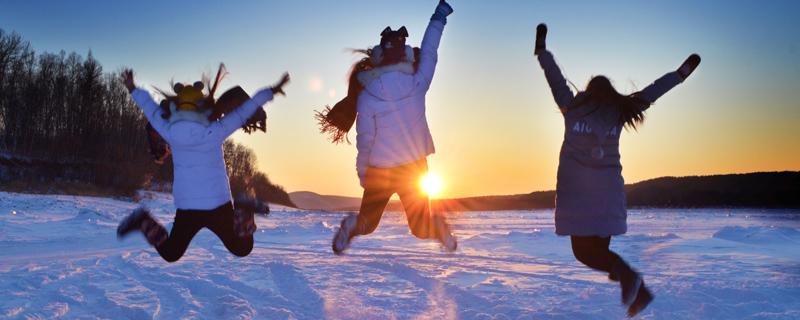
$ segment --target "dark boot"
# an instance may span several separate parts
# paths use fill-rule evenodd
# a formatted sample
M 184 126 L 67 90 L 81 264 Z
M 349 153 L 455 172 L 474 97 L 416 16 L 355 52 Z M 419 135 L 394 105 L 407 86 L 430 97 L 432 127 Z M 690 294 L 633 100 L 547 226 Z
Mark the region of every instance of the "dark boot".
M 151 218 L 143 220 L 141 230 L 148 242 L 154 247 L 158 247 L 167 240 L 168 234 L 165 228 L 155 220 Z
M 140 207 L 135 209 L 132 213 L 123 219 L 118 226 L 117 231 L 117 236 L 119 239 L 123 238 L 133 231 L 140 231 L 143 221 L 150 216 L 148 211 L 144 208 Z
M 253 235 L 257 229 L 254 218 L 254 213 L 262 208 L 263 205 L 256 199 L 239 196 L 235 201 L 234 218 L 234 230 L 238 237 L 243 238 Z
M 630 317 L 634 317 L 646 308 L 654 299 L 654 297 L 650 291 L 645 287 L 644 282 L 639 288 L 636 298 L 633 303 L 629 306 L 627 315 Z
M 117 231 L 117 235 L 119 240 L 134 231 L 141 231 L 149 243 L 154 246 L 158 246 L 166 240 L 168 235 L 165 228 L 162 226 L 152 217 L 147 209 L 141 207 L 136 209 L 119 224 Z
M 616 275 L 615 278 L 619 279 L 621 288 L 621 300 L 624 305 L 629 306 L 633 303 L 643 283 L 642 277 L 635 271 L 628 266 L 623 261 L 618 261 L 613 270 Z

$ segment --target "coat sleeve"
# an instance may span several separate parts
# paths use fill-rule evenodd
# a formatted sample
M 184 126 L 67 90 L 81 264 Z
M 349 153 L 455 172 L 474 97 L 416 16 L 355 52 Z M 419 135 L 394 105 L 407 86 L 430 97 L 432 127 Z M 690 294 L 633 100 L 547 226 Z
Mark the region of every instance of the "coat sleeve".
M 648 109 L 652 103 L 683 81 L 678 72 L 670 72 L 661 77 L 636 94 L 636 96 L 648 102 L 648 105 L 643 106 L 643 110 Z
M 356 139 L 357 152 L 356 167 L 360 182 L 362 188 L 365 184 L 365 178 L 372 147 L 374 143 L 376 134 L 376 122 L 374 113 L 366 109 L 364 112 L 359 112 L 357 116 L 356 127 L 357 134 Z
M 220 120 L 211 124 L 209 128 L 210 134 L 222 140 L 226 139 L 245 124 L 248 119 L 256 112 L 256 110 L 267 102 L 273 100 L 273 93 L 271 88 L 265 88 L 256 93 L 253 97 L 231 112 L 227 114 Z
M 417 82 L 425 91 L 430 87 L 438 59 L 438 49 L 445 25 L 440 20 L 430 20 L 426 30 L 421 44 L 420 53 L 420 59 L 417 72 L 416 73 Z
M 558 107 L 564 112 L 566 109 L 572 102 L 574 98 L 574 94 L 567 84 L 566 80 L 562 74 L 561 71 L 555 61 L 552 53 L 548 51 L 545 51 L 538 55 L 538 60 L 542 69 L 544 70 L 545 76 Z
M 165 140 L 169 141 L 168 132 L 168 126 L 169 124 L 167 120 L 161 117 L 161 110 L 158 104 L 156 103 L 148 92 L 142 89 L 137 88 L 130 94 L 137 105 L 141 109 L 151 125 Z

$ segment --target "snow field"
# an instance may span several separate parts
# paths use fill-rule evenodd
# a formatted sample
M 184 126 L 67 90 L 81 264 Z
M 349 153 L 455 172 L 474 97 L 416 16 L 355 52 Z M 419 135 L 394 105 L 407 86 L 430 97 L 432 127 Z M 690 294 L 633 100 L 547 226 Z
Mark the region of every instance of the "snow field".
M 409 233 L 403 213 L 386 213 L 376 233 L 355 239 L 347 256 L 333 256 L 329 243 L 344 213 L 310 212 L 280 208 L 267 217 L 259 216 L 255 248 L 249 257 L 238 258 L 228 253 L 220 241 L 207 229 L 200 232 L 181 261 L 169 265 L 138 234 L 118 242 L 114 233 L 118 222 L 139 204 L 106 198 L 0 193 L 0 319 L 79 318 L 118 319 L 620 319 L 625 318 L 617 284 L 573 260 L 568 238 L 554 235 L 552 210 L 455 213 L 449 215 L 460 242 L 456 254 L 443 253 L 435 242 L 417 240 Z M 612 248 L 642 273 L 657 298 L 639 319 L 800 319 L 800 212 L 787 210 L 725 209 L 680 210 L 676 209 L 631 210 L 628 234 L 613 239 Z M 172 222 L 174 211 L 169 195 L 146 193 L 142 202 L 164 223 Z

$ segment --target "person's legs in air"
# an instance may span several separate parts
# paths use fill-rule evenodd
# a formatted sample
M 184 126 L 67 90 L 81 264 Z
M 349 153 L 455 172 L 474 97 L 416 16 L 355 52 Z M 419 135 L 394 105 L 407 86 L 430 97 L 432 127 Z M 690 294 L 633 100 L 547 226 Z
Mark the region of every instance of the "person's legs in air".
M 380 168 L 369 168 L 367 172 L 367 181 L 365 185 L 359 212 L 357 215 L 350 214 L 342 220 L 341 225 L 336 235 L 333 240 L 332 247 L 334 253 L 340 254 L 349 247 L 351 240 L 356 236 L 369 234 L 373 232 L 378 226 L 384 210 L 394 192 L 391 186 L 390 179 L 390 169 Z
M 215 209 L 209 213 L 209 222 L 206 227 L 216 234 L 218 238 L 222 241 L 228 251 L 237 256 L 241 257 L 245 257 L 253 250 L 254 240 L 252 233 L 241 236 L 236 231 L 234 220 L 234 209 L 232 203 L 227 203 Z

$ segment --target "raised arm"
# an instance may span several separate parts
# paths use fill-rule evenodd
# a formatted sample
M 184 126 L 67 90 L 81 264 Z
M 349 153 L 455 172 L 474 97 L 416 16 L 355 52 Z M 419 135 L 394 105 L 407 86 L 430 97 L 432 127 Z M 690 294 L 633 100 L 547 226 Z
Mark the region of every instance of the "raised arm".
M 237 129 L 241 128 L 256 111 L 260 107 L 274 98 L 274 94 L 286 95 L 281 88 L 290 80 L 288 73 L 285 73 L 279 83 L 271 87 L 262 89 L 255 94 L 251 99 L 247 101 L 230 113 L 225 115 L 221 120 L 211 125 L 214 134 L 223 140 L 233 134 Z
M 357 134 L 356 139 L 357 152 L 356 167 L 361 186 L 365 187 L 365 178 L 372 147 L 374 143 L 376 132 L 375 118 L 373 113 L 368 110 L 363 110 L 357 114 L 356 127 Z
M 538 56 L 539 63 L 545 74 L 546 79 L 550 87 L 555 100 L 560 110 L 564 113 L 572 102 L 575 96 L 567 84 L 566 80 L 555 61 L 552 53 L 546 50 L 545 45 L 545 39 L 547 31 L 546 25 L 540 24 L 537 28 L 536 46 L 534 54 Z
M 223 140 L 228 137 L 245 124 L 248 118 L 254 114 L 256 110 L 267 102 L 273 100 L 273 92 L 271 88 L 264 88 L 257 92 L 251 99 L 247 101 L 230 113 L 225 115 L 222 119 L 215 123 L 212 123 L 212 129 L 219 131 L 218 134 Z
M 644 100 L 649 103 L 642 109 L 647 109 L 653 103 L 667 92 L 682 82 L 683 80 L 675 70 L 664 75 L 634 95 Z
M 574 94 L 567 84 L 566 80 L 562 74 L 552 55 L 549 51 L 545 51 L 538 55 L 538 59 L 541 67 L 544 71 L 546 79 L 551 89 L 554 98 L 559 108 L 564 112 L 572 102 L 574 98 Z
M 136 87 L 134 81 L 133 71 L 129 69 L 122 71 L 122 82 L 128 90 L 137 106 L 141 109 L 151 125 L 160 135 L 166 139 L 168 139 L 166 134 L 167 132 L 168 122 L 161 117 L 161 111 L 159 106 L 147 91 Z
M 636 96 L 648 102 L 648 104 L 642 108 L 647 109 L 653 103 L 667 92 L 685 80 L 696 68 L 700 62 L 700 57 L 696 53 L 687 58 L 684 62 L 676 71 L 670 72 L 664 75 L 642 90 L 635 94 Z
M 452 7 L 443 0 L 441 0 L 437 6 L 435 11 L 427 27 L 421 44 L 420 53 L 420 59 L 418 69 L 416 75 L 420 85 L 426 90 L 430 87 L 438 59 L 438 49 L 443 32 L 444 27 L 447 21 L 446 17 L 453 12 Z

